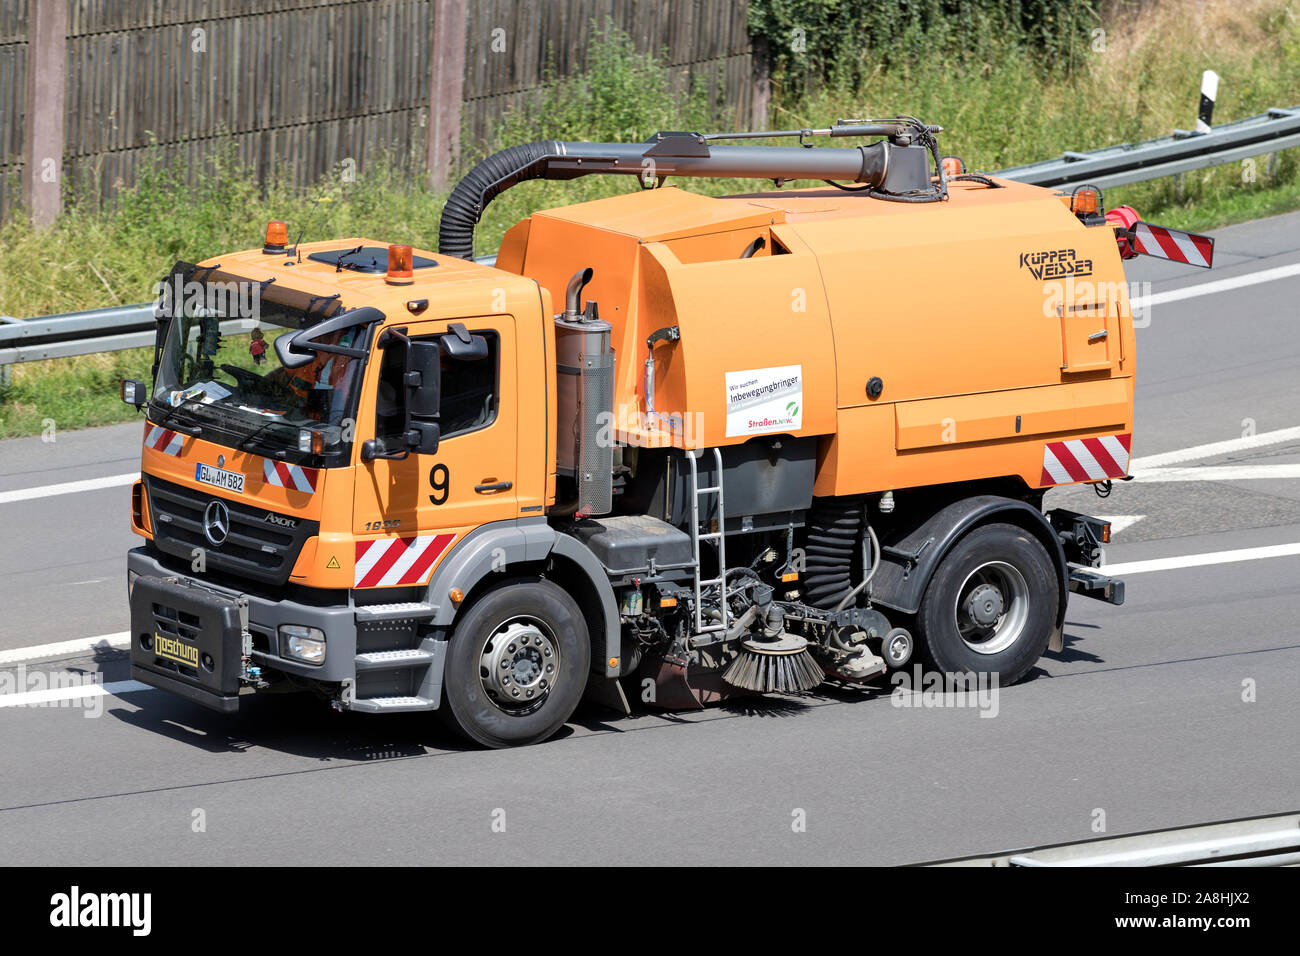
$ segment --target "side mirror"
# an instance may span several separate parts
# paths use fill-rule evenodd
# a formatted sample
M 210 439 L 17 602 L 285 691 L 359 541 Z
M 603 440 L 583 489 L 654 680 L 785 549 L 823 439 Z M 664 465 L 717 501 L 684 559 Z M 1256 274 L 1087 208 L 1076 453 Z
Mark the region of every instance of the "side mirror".
M 488 346 L 485 336 L 471 334 L 462 323 L 453 323 L 449 326 L 448 333 L 439 338 L 441 349 L 451 358 L 462 361 L 476 361 L 488 358 Z
M 290 369 L 302 367 L 310 363 L 314 357 L 314 353 L 307 351 L 298 351 L 293 349 L 294 340 L 303 335 L 303 329 L 290 332 L 286 332 L 278 336 L 273 343 L 276 354 L 282 366 Z
M 436 452 L 440 437 L 440 427 L 438 422 L 440 401 L 440 348 L 432 342 L 410 342 L 406 350 L 404 380 L 406 388 L 406 427 L 403 438 L 407 447 L 419 454 L 431 454 Z
M 139 408 L 145 404 L 148 398 L 145 384 L 139 380 L 123 379 L 120 385 L 120 395 L 123 402 L 134 407 Z
M 373 307 L 367 306 L 339 313 L 308 328 L 285 333 L 275 338 L 274 347 L 278 358 L 285 368 L 297 368 L 309 364 L 318 352 L 325 352 L 359 358 L 369 357 L 365 349 L 347 346 L 324 344 L 321 340 L 342 330 L 382 322 L 385 314 Z

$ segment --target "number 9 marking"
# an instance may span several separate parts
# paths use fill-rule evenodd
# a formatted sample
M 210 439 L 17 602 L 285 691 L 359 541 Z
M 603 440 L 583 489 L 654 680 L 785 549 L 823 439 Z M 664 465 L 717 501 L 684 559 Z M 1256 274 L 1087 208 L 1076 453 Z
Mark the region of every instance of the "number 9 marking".
M 441 463 L 433 466 L 430 471 L 429 478 L 433 493 L 429 497 L 430 502 L 435 505 L 441 505 L 445 503 L 449 496 L 450 476 L 448 467 Z

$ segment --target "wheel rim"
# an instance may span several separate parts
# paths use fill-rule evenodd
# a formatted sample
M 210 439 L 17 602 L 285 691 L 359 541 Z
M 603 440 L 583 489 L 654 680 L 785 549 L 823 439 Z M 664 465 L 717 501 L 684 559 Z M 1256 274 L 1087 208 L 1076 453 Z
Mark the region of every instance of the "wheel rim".
M 1024 632 L 1029 615 L 1029 588 L 1021 572 L 1006 562 L 995 561 L 982 564 L 969 574 L 959 589 L 954 609 L 954 617 L 958 632 L 966 646 L 977 653 L 988 655 L 1000 653 L 1016 643 Z
M 502 713 L 519 716 L 535 711 L 543 704 L 553 689 L 560 665 L 559 645 L 548 627 L 538 619 L 526 615 L 506 620 L 490 633 L 484 642 L 480 652 L 479 679 L 485 694 Z

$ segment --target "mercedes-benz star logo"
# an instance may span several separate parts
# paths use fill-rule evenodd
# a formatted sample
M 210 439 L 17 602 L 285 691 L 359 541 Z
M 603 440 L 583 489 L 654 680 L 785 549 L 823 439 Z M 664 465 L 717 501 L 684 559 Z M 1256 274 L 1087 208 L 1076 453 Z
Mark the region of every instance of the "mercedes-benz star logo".
M 214 546 L 221 546 L 226 540 L 230 530 L 230 516 L 227 506 L 220 500 L 212 500 L 205 509 L 203 521 L 203 530 L 206 538 Z

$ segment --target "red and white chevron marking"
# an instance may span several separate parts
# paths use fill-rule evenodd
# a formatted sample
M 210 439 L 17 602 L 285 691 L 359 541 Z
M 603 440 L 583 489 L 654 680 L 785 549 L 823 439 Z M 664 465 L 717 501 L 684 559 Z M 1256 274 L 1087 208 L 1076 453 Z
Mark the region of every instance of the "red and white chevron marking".
M 318 482 L 319 470 L 271 460 L 264 460 L 264 480 L 266 484 L 312 494 L 315 492 Z
M 180 434 L 172 430 L 147 423 L 144 441 L 145 446 L 171 456 L 179 456 L 182 448 L 183 438 Z
M 1093 481 L 1124 477 L 1127 473 L 1130 455 L 1131 433 L 1108 436 L 1047 443 L 1044 447 L 1043 469 L 1039 485 L 1067 484 L 1072 482 Z
M 435 535 L 393 539 L 381 539 L 356 542 L 354 587 L 363 588 L 421 584 L 435 562 L 450 545 L 456 535 L 448 533 Z
M 1188 233 L 1139 221 L 1132 226 L 1136 252 L 1210 269 L 1212 263 L 1214 242 L 1212 237 Z

